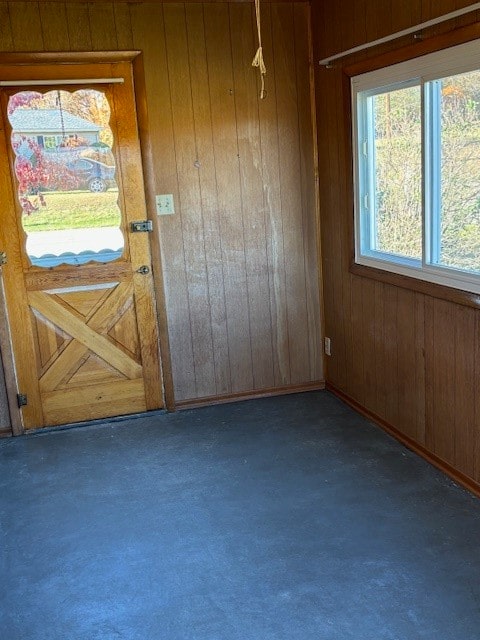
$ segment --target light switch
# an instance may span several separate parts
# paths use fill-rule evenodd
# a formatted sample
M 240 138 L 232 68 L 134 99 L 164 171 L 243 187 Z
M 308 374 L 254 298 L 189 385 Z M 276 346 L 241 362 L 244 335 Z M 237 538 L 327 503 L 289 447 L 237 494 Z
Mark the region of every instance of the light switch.
M 156 196 L 156 207 L 157 215 L 169 215 L 174 214 L 174 203 L 173 194 L 161 194 Z

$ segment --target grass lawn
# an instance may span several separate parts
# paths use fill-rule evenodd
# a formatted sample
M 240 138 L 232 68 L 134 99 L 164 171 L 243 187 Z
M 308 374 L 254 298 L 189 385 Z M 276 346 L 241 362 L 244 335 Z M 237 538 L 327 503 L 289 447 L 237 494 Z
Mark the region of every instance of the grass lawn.
M 47 231 L 84 228 L 93 228 L 118 226 L 120 221 L 120 210 L 117 203 L 118 195 L 118 189 L 112 189 L 102 193 L 92 193 L 88 191 L 56 192 L 48 192 L 44 194 L 46 206 L 40 206 L 38 210 L 23 218 L 23 225 L 26 232 L 41 231 Z M 36 198 L 31 196 L 30 200 L 34 205 Z

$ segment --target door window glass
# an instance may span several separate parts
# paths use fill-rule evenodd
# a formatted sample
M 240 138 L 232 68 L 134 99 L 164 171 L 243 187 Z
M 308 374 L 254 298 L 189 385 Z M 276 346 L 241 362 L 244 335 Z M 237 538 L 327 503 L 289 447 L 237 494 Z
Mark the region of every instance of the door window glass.
M 15 172 L 17 180 L 17 193 L 22 212 L 22 226 L 27 236 L 26 253 L 34 266 L 53 267 L 62 264 L 78 265 L 93 261 L 105 263 L 115 260 L 123 254 L 124 240 L 121 230 L 121 212 L 119 208 L 115 161 L 112 149 L 114 141 L 110 123 L 110 109 L 106 95 L 99 90 L 83 89 L 73 92 L 55 90 L 44 93 L 33 91 L 22 91 L 11 96 L 8 105 L 8 116 L 12 129 L 11 143 L 15 156 Z

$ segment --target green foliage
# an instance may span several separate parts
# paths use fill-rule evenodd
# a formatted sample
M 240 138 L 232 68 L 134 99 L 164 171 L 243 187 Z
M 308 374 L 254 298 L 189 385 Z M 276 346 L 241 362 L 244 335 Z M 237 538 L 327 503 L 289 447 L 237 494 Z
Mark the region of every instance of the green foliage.
M 421 229 L 421 212 L 422 208 L 421 189 L 421 133 L 420 110 L 420 87 L 413 87 L 381 95 L 375 98 L 376 147 L 376 200 L 377 222 L 377 248 L 382 251 L 420 259 L 422 254 Z
M 441 250 L 440 263 L 451 267 L 480 271 L 480 72 L 476 71 L 437 81 L 441 97 L 441 135 L 440 148 L 441 180 L 441 205 L 440 220 Z M 411 87 L 375 97 L 376 171 L 377 245 L 380 250 L 417 258 L 421 258 L 421 213 L 422 209 L 421 178 L 421 124 L 420 87 Z
M 480 72 L 474 72 L 442 80 L 442 211 L 441 222 L 442 244 L 442 263 L 451 266 L 466 269 L 480 270 L 480 178 Z

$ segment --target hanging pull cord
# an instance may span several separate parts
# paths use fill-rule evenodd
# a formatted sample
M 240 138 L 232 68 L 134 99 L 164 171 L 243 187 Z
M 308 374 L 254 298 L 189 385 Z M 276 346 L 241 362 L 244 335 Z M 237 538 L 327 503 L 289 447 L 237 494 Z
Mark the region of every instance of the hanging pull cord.
M 258 40 L 259 45 L 256 54 L 251 65 L 259 68 L 261 81 L 260 99 L 264 99 L 266 97 L 265 82 L 264 77 L 266 73 L 266 67 L 264 62 L 262 45 L 261 30 L 260 0 L 255 0 L 255 6 Z

